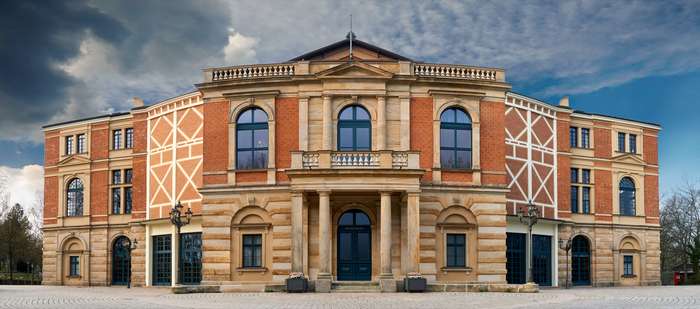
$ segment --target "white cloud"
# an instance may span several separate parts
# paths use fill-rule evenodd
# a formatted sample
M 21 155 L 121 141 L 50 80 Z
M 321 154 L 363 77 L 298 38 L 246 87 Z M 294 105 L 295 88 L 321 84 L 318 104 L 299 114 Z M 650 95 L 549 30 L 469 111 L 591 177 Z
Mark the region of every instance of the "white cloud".
M 43 180 L 44 171 L 42 166 L 38 165 L 27 165 L 20 168 L 13 168 L 5 166 L 0 166 L 0 194 L 4 193 L 9 195 L 9 206 L 18 203 L 24 207 L 26 214 L 32 209 L 42 211 L 43 205 L 37 204 L 43 201 Z
M 257 62 L 255 48 L 258 42 L 256 38 L 244 36 L 233 29 L 229 29 L 228 43 L 223 50 L 225 63 L 230 65 L 243 64 L 248 64 Z

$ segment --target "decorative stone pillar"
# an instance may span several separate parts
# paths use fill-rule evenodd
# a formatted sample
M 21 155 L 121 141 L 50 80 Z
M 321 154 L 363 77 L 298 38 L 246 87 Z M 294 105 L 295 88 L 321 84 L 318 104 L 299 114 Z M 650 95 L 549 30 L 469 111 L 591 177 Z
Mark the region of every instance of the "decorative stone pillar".
M 377 150 L 386 150 L 386 98 L 383 96 L 377 96 L 377 124 L 376 147 Z
M 401 97 L 400 100 L 400 151 L 406 151 L 410 150 L 410 97 Z
M 171 286 L 176 286 L 178 282 L 179 270 L 179 240 L 177 228 L 175 225 L 172 225 L 171 238 Z
M 322 133 L 323 131 L 322 138 L 323 138 L 322 145 L 322 150 L 332 150 L 332 133 L 333 129 L 332 110 L 332 96 L 323 96 L 323 128 Z
M 292 263 L 291 268 L 292 272 L 303 272 L 303 192 L 291 192 L 292 199 L 291 203 L 292 245 Z
M 420 192 L 407 192 L 407 231 L 408 263 L 407 272 L 420 272 L 420 205 L 419 207 L 420 199 Z
M 304 151 L 308 151 L 308 109 L 309 97 L 301 97 L 298 102 L 299 106 L 299 150 Z
M 319 263 L 320 265 L 316 283 L 316 292 L 328 293 L 331 289 L 331 283 L 332 279 L 331 272 L 331 226 L 330 203 L 330 191 L 318 191 L 319 199 Z
M 391 258 L 392 235 L 391 234 L 392 227 L 391 216 L 391 192 L 380 192 L 380 273 L 379 278 L 381 290 L 384 292 L 396 292 L 396 282 L 393 277 L 392 271 Z

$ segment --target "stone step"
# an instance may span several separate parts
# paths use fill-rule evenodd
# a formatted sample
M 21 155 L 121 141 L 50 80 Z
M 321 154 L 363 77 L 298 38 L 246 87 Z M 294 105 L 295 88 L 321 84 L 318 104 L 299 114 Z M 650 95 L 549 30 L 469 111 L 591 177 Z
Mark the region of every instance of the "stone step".
M 378 282 L 362 281 L 345 281 L 343 282 L 333 282 L 331 288 L 331 292 L 338 293 L 378 293 L 382 291 Z

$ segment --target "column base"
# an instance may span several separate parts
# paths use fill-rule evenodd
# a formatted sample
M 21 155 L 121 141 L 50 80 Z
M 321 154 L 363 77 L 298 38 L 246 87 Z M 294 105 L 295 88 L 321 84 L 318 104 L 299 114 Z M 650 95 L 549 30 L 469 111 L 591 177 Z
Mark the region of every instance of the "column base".
M 387 292 L 392 293 L 397 292 L 397 286 L 396 281 L 393 276 L 392 274 L 380 274 L 378 278 L 381 292 L 385 293 Z
M 329 276 L 329 278 L 323 278 L 319 277 L 315 282 L 315 292 L 320 293 L 330 293 L 332 285 L 332 281 Z

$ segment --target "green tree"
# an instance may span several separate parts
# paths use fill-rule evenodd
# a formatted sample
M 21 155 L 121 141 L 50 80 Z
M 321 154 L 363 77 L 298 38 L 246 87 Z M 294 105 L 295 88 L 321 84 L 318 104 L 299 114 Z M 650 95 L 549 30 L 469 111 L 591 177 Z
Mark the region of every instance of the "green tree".
M 14 280 L 14 270 L 18 261 L 28 261 L 36 258 L 33 257 L 36 246 L 36 241 L 31 234 L 32 226 L 24 212 L 20 204 L 16 204 L 10 208 L 5 217 L 0 224 L 0 246 L 4 252 L 5 257 L 10 275 L 10 280 Z

